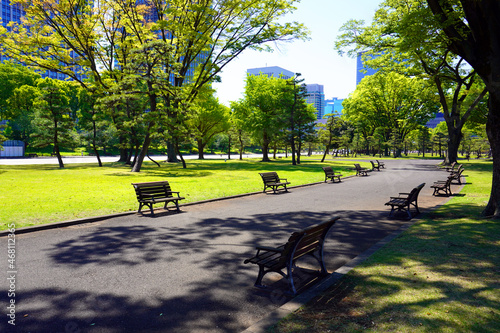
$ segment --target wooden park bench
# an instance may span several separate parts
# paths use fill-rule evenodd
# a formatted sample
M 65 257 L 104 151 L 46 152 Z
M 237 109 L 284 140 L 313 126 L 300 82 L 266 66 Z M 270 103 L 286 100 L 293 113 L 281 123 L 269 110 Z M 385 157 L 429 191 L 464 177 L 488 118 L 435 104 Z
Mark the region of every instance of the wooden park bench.
M 449 172 L 456 171 L 455 167 L 457 167 L 457 169 L 460 165 L 457 166 L 457 162 L 452 162 L 450 166 L 448 167 L 446 167 L 446 171 Z
M 367 168 L 363 168 L 359 165 L 361 164 L 354 164 L 356 172 L 356 176 L 367 176 L 369 170 Z
M 300 231 L 292 233 L 287 242 L 279 247 L 256 246 L 257 251 L 256 255 L 244 261 L 245 264 L 250 263 L 260 266 L 257 279 L 255 283 L 255 287 L 265 287 L 262 283 L 263 277 L 270 272 L 275 272 L 281 275 L 286 279 L 293 294 L 297 294 L 293 278 L 293 270 L 296 266 L 296 261 L 306 255 L 311 255 L 318 261 L 321 270 L 320 274 L 324 275 L 328 274 L 324 262 L 323 253 L 324 241 L 328 233 L 339 217 L 335 217 L 328 221 L 314 225 Z M 286 268 L 286 273 L 282 272 Z
M 416 209 L 416 213 L 419 214 L 418 204 L 417 202 L 418 196 L 421 190 L 425 185 L 425 183 L 423 183 L 412 189 L 410 193 L 399 193 L 399 197 L 390 197 L 390 201 L 386 202 L 385 205 L 391 205 L 391 211 L 389 216 L 392 216 L 395 209 L 400 211 L 405 210 L 411 220 L 412 217 L 410 208 L 412 204 Z
M 385 168 L 385 163 L 383 162 L 378 161 L 380 160 L 376 160 L 377 164 L 378 164 L 379 168 Z
M 325 181 L 326 183 L 328 179 L 331 179 L 332 182 L 335 182 L 335 178 L 340 182 L 343 175 L 338 172 L 333 171 L 332 167 L 326 166 L 328 167 L 322 167 L 323 170 L 325 174 Z
M 434 189 L 433 195 L 438 195 L 442 192 L 444 195 L 448 196 L 452 194 L 451 189 L 451 185 L 453 178 L 449 176 L 446 181 L 440 181 L 434 182 L 434 184 L 430 186 L 430 187 Z
M 167 205 L 171 202 L 175 204 L 177 211 L 180 211 L 178 201 L 186 198 L 180 197 L 179 192 L 172 191 L 168 181 L 157 181 L 155 182 L 133 183 L 132 184 L 134 187 L 137 197 L 139 204 L 139 208 L 138 212 L 142 214 L 141 210 L 143 206 L 147 206 L 150 210 L 152 215 L 154 216 L 153 205 L 157 203 L 164 203 L 164 209 L 168 209 Z M 176 194 L 177 196 L 172 195 Z
M 380 167 L 377 162 L 377 164 L 376 164 L 372 161 L 369 162 L 372 164 L 372 171 L 375 170 L 380 171 Z
M 287 191 L 288 193 L 287 185 L 291 183 L 287 181 L 288 180 L 283 178 L 279 178 L 276 172 L 267 172 L 263 173 L 259 173 L 261 176 L 264 184 L 264 188 L 263 192 L 265 192 L 267 188 L 271 188 L 275 194 L 278 189 L 279 187 L 283 187 L 286 193 Z
M 451 180 L 457 180 L 458 184 L 462 184 L 461 180 L 462 176 L 462 174 L 464 170 L 462 165 L 460 165 L 456 171 L 451 171 L 449 177 L 453 179 Z

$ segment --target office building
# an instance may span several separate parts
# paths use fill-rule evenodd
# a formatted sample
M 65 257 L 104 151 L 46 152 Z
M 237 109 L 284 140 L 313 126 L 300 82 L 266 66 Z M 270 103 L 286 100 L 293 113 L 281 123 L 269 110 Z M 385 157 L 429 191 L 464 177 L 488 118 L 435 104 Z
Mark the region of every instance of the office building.
M 333 114 L 336 116 L 341 116 L 343 112 L 343 108 L 342 103 L 345 99 L 340 99 L 336 97 L 331 98 L 333 99 L 325 100 L 325 108 L 324 115 Z
M 10 30 L 12 28 L 8 27 L 10 22 L 14 22 L 21 23 L 21 18 L 25 13 L 21 6 L 18 4 L 11 4 L 9 0 L 1 0 L 2 4 L 2 9 L 1 14 L 2 24 L 6 29 Z M 61 73 L 50 71 L 47 71 L 38 73 L 44 78 L 47 77 L 54 79 L 64 80 L 68 78 L 67 75 Z M 76 68 L 71 68 L 81 80 L 85 77 L 81 72 L 82 68 L 79 66 Z M 9 59 L 8 55 L 0 54 L 0 61 L 4 61 Z M 73 58 L 75 56 L 73 52 L 70 53 Z
M 316 117 L 317 119 L 321 119 L 323 118 L 325 106 L 324 87 L 323 85 L 315 84 L 308 84 L 306 85 L 307 89 L 307 103 L 312 104 L 316 110 Z

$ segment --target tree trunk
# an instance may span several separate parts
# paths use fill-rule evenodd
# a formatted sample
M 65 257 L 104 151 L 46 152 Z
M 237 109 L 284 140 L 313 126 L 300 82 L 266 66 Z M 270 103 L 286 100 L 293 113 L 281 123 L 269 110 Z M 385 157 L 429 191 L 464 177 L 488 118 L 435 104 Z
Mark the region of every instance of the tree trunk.
M 131 171 L 132 172 L 140 172 L 144 159 L 146 156 L 151 142 L 151 138 L 149 133 L 149 129 L 148 128 L 148 132 L 145 137 L 144 140 L 142 147 L 139 154 L 136 159 Z
M 120 153 L 120 156 L 118 161 L 117 162 L 127 163 L 129 161 L 128 154 L 128 149 L 126 148 L 121 148 L 119 149 Z M 123 136 L 119 136 L 119 140 L 120 146 L 123 146 L 126 141 L 124 137 L 123 139 Z
M 453 162 L 457 162 L 460 143 L 462 139 L 462 136 L 461 129 L 454 128 L 448 127 L 448 132 L 449 136 L 448 143 L 448 153 L 445 159 L 445 164 L 450 166 Z
M 321 163 L 323 163 L 326 157 L 329 153 L 330 142 L 325 148 L 325 150 L 323 156 L 321 160 Z
M 262 162 L 269 162 L 270 160 L 268 154 L 269 145 L 269 141 L 267 133 L 264 133 L 263 138 L 262 147 L 262 151 L 263 155 Z
M 102 162 L 98 151 L 96 146 L 95 141 L 92 144 L 92 148 L 96 157 L 97 158 L 99 167 L 102 167 Z
M 239 151 L 240 158 L 238 159 L 242 160 L 243 158 L 243 152 L 244 148 L 242 136 L 240 134 L 239 138 L 239 142 L 240 146 Z
M 298 164 L 302 163 L 300 161 L 300 154 L 302 146 L 302 142 L 300 139 L 298 142 L 298 146 L 296 152 L 297 156 L 296 161 L 297 159 L 297 164 Z
M 64 164 L 62 158 L 60 154 L 59 146 L 57 145 L 54 146 L 54 151 L 56 154 L 57 159 L 59 164 L 59 168 L 64 168 Z
M 228 158 L 230 161 L 231 157 L 231 137 L 229 134 L 228 139 Z
M 177 158 L 176 150 L 175 145 L 174 143 L 169 141 L 168 143 L 167 141 L 167 162 L 171 163 L 175 163 L 179 162 Z
M 186 163 L 180 151 L 179 147 L 178 142 L 176 142 L 175 149 L 177 154 L 178 154 L 180 158 L 184 169 L 188 168 L 187 167 Z
M 198 159 L 204 159 L 204 145 L 202 140 L 198 139 L 197 140 L 198 155 Z
M 488 119 L 486 126 L 486 130 L 491 148 L 491 151 L 493 159 L 492 186 L 489 201 L 482 214 L 485 216 L 493 216 L 499 219 L 500 215 L 500 132 L 498 129 L 500 122 L 500 89 L 497 89 L 494 94 L 491 90 L 488 103 L 489 109 Z

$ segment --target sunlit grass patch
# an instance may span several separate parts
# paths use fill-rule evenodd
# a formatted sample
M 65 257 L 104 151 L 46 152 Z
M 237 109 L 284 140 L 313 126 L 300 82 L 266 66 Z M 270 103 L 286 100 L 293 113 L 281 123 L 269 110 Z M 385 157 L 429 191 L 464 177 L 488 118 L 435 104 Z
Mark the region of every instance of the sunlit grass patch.
M 136 210 L 138 206 L 133 188 L 131 183 L 165 180 L 170 181 L 173 191 L 180 191 L 185 198 L 182 203 L 192 202 L 253 192 L 262 191 L 262 181 L 258 172 L 275 171 L 282 177 L 288 179 L 294 186 L 323 181 L 325 176 L 320 166 L 329 165 L 346 176 L 353 173 L 350 161 L 330 161 L 323 163 L 316 159 L 304 157 L 302 163 L 296 166 L 291 165 L 290 159 L 280 159 L 266 164 L 257 159 L 205 160 L 188 160 L 186 169 L 179 163 L 171 164 L 163 162 L 159 168 L 153 162 L 145 162 L 140 173 L 132 173 L 129 166 L 118 163 L 106 163 L 101 168 L 94 164 L 67 164 L 63 170 L 54 165 L 36 165 L 0 166 L 2 185 L 0 197 L 3 206 L 0 212 L 1 229 L 6 229 L 8 224 L 15 223 L 17 228 L 34 225 Z

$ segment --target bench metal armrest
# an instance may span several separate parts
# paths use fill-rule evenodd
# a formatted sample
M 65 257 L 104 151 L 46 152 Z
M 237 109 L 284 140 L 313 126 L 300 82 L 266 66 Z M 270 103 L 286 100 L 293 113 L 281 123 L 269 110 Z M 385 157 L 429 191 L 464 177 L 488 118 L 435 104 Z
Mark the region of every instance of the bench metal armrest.
M 180 192 L 178 191 L 168 191 L 168 193 L 173 193 L 177 194 L 178 197 L 180 197 Z
M 411 194 L 409 193 L 399 193 L 400 197 L 401 195 L 405 196 L 409 196 Z
M 287 179 L 283 178 L 278 178 L 279 183 L 280 182 L 283 181 L 287 182 Z

